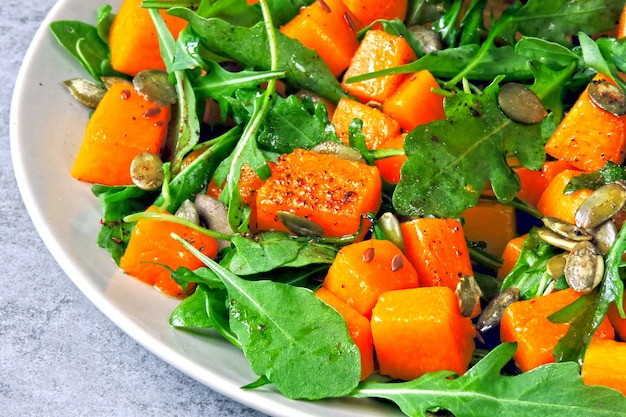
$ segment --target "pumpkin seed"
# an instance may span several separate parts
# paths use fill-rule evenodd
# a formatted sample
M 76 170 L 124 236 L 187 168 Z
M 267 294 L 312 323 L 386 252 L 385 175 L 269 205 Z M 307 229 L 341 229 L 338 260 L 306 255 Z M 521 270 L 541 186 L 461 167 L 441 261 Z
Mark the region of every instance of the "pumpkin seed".
M 133 79 L 132 83 L 137 93 L 146 99 L 151 101 L 161 106 L 173 105 L 177 100 L 177 96 L 175 88 L 169 81 L 167 72 L 157 70 L 145 70 L 139 72 Z
M 403 236 L 400 227 L 400 222 L 394 214 L 390 212 L 385 212 L 379 217 L 378 221 L 378 225 L 385 236 L 389 240 L 393 243 L 404 252 L 405 248 Z
M 233 234 L 233 231 L 228 221 L 228 207 L 218 199 L 205 194 L 197 194 L 194 200 L 194 204 L 198 211 L 201 223 L 203 223 L 209 229 L 228 235 Z M 229 240 L 217 239 L 218 245 L 218 250 L 221 250 L 231 245 Z
M 616 181 L 604 185 L 597 189 L 582 202 L 575 215 L 576 226 L 586 229 L 597 227 L 604 222 L 610 219 L 622 209 L 626 203 L 626 188 L 622 182 Z
M 68 89 L 71 95 L 80 103 L 91 108 L 96 108 L 100 102 L 107 90 L 101 85 L 89 80 L 80 78 L 74 78 L 62 82 Z
M 620 117 L 626 114 L 626 96 L 622 90 L 617 86 L 605 80 L 595 80 L 590 83 L 587 91 L 588 95 L 595 104 L 602 109 L 618 117 Z
M 501 109 L 508 117 L 517 122 L 525 124 L 535 124 L 540 122 L 546 117 L 547 112 L 541 101 L 535 93 L 524 85 L 517 83 L 507 83 L 502 85 L 498 94 L 498 103 Z
M 154 190 L 159 188 L 162 186 L 165 176 L 163 169 L 163 163 L 160 157 L 154 153 L 144 152 L 139 154 L 132 160 L 130 168 L 131 177 L 134 184 L 140 188 L 146 190 Z
M 499 325 L 503 314 L 506 308 L 514 302 L 518 301 L 520 296 L 520 292 L 518 288 L 514 287 L 509 287 L 501 292 L 489 302 L 482 312 L 477 321 L 476 327 L 479 332 L 483 333 Z
M 583 229 L 573 224 L 554 217 L 543 217 L 541 220 L 546 227 L 557 234 L 565 238 L 575 241 L 590 240 L 592 239 L 592 235 Z
M 563 277 L 567 258 L 569 253 L 562 253 L 555 255 L 549 259 L 546 265 L 546 271 L 552 280 L 556 281 L 562 277 Z
M 592 290 L 601 282 L 604 272 L 604 263 L 603 258 L 597 248 L 590 242 L 584 241 L 578 243 L 570 252 L 566 262 L 564 273 L 566 281 L 570 287 L 579 292 L 588 292 Z
M 568 251 L 573 249 L 578 242 L 570 239 L 565 238 L 562 236 L 549 229 L 543 228 L 537 230 L 537 236 L 547 243 L 551 245 Z
M 201 224 L 200 223 L 200 218 L 198 210 L 194 203 L 186 198 L 181 204 L 175 213 L 176 216 L 180 217 L 189 221 L 197 225 Z
M 106 88 L 106 89 L 110 89 L 111 86 L 117 83 L 123 83 L 132 86 L 132 82 L 125 78 L 116 76 L 106 76 L 100 78 Z
M 617 236 L 618 232 L 617 226 L 613 220 L 610 220 L 603 223 L 595 228 L 590 230 L 590 232 L 593 236 L 593 242 L 599 250 L 601 254 L 606 255 L 609 251 Z
M 472 314 L 476 305 L 479 301 L 482 294 L 481 290 L 473 276 L 467 275 L 460 279 L 455 290 L 455 292 L 458 298 L 459 307 L 461 314 L 465 317 L 470 317 Z
M 324 233 L 323 228 L 318 224 L 306 218 L 287 211 L 278 211 L 277 216 L 280 222 L 292 233 L 298 236 L 311 237 L 322 237 Z
M 437 51 L 441 50 L 443 47 L 442 43 L 441 38 L 438 33 L 434 30 L 424 26 L 420 25 L 409 26 L 408 31 L 413 34 L 420 45 L 423 53 L 426 54 Z
M 339 142 L 331 141 L 327 141 L 319 144 L 311 148 L 312 151 L 327 155 L 335 156 L 343 159 L 355 162 L 366 163 L 361 153 L 357 150 L 351 147 Z

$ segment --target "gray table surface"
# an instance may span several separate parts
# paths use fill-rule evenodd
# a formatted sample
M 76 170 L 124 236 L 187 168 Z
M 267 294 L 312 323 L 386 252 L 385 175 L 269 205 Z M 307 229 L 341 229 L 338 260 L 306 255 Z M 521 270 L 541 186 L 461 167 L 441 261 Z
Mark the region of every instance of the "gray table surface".
M 0 182 L 0 266 L 0 415 L 7 416 L 234 416 L 263 417 L 262 413 L 252 410 L 217 393 L 183 374 L 144 349 L 119 329 L 106 317 L 78 290 L 53 259 L 34 228 L 21 199 L 12 168 L 9 141 L 9 125 L 10 103 L 15 81 L 24 55 L 36 30 L 56 1 L 52 0 L 29 1 L 7 0 L 0 3 Z

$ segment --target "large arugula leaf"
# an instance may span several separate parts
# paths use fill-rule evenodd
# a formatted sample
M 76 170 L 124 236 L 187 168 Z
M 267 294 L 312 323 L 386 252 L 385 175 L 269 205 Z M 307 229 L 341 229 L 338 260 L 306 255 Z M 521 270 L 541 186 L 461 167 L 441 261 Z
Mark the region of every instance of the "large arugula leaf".
M 511 202 L 520 188 L 519 178 L 508 165 L 505 158 L 507 154 L 514 154 L 522 164 L 530 169 L 539 169 L 546 158 L 542 141 L 540 125 L 524 125 L 514 122 L 502 113 L 496 102 L 499 87 L 495 81 L 480 95 L 459 93 L 445 99 L 447 119 L 416 128 L 405 138 L 405 151 L 408 158 L 401 170 L 401 179 L 393 193 L 393 205 L 401 215 L 418 216 L 434 215 L 444 217 L 455 217 L 478 201 L 488 179 L 498 200 L 504 203 Z
M 185 8 L 176 7 L 169 10 L 169 13 L 187 20 L 190 26 L 200 37 L 200 41 L 205 48 L 219 55 L 235 60 L 245 67 L 263 70 L 271 69 L 268 38 L 263 22 L 257 24 L 250 28 L 233 25 L 223 20 L 214 18 L 204 19 L 192 11 Z M 286 71 L 286 81 L 293 85 L 313 92 L 334 102 L 345 96 L 343 89 L 326 64 L 316 53 L 302 45 L 299 41 L 290 38 L 277 31 L 276 35 L 278 51 L 278 69 Z
M 513 39 L 513 32 L 518 31 L 528 36 L 537 36 L 549 41 L 567 44 L 567 35 L 576 35 L 580 32 L 593 34 L 611 30 L 615 28 L 615 24 L 623 7 L 623 2 L 611 0 L 580 0 L 576 1 L 566 0 L 528 0 L 524 6 L 515 10 L 511 24 L 507 31 L 509 42 Z
M 535 417 L 539 415 L 548 415 L 552 417 L 613 417 L 626 416 L 626 398 L 620 392 L 605 387 L 584 385 L 580 376 L 578 365 L 572 362 L 545 365 L 528 372 L 513 376 L 501 375 L 501 369 L 511 360 L 517 345 L 508 343 L 499 345 L 462 376 L 454 378 L 452 372 L 444 371 L 430 373 L 412 381 L 399 383 L 389 383 L 369 382 L 363 383 L 350 395 L 360 398 L 369 397 L 386 399 L 395 402 L 408 417 L 426 417 L 428 410 L 433 412 L 444 410 L 451 412 L 455 417 L 473 417 L 494 415 L 524 417 Z
M 234 235 L 231 242 L 234 247 L 220 264 L 239 276 L 244 276 L 266 272 L 285 267 L 301 267 L 313 264 L 331 264 L 338 250 L 334 245 L 318 244 L 307 239 L 297 239 L 290 235 L 282 232 L 266 232 L 253 237 Z
M 292 95 L 284 99 L 278 96 L 274 97 L 273 104 L 264 121 L 261 131 L 257 140 L 262 148 L 281 154 L 290 153 L 297 148 L 310 149 L 320 143 L 330 141 L 338 141 L 334 128 L 330 121 L 325 105 L 321 103 L 315 103 L 305 97 L 301 100 Z
M 360 353 L 350 336 L 345 321 L 342 316 L 307 289 L 270 281 L 247 281 L 235 275 L 204 255 L 183 239 L 175 235 L 178 240 L 220 278 L 228 293 L 228 303 L 231 329 L 236 335 L 255 373 L 268 379 L 288 398 L 315 399 L 345 396 L 357 386 L 360 378 Z

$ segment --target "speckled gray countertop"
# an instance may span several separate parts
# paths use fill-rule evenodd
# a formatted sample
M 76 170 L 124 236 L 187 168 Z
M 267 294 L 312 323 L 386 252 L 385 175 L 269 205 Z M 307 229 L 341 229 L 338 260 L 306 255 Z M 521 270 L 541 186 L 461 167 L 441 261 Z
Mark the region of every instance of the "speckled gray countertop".
M 11 96 L 22 59 L 36 30 L 54 4 L 54 0 L 30 1 L 7 0 L 0 3 L 0 178 L 0 266 L 0 392 L 1 416 L 182 416 L 259 417 L 263 415 L 217 393 L 183 374 L 147 351 L 119 329 L 106 317 L 78 290 L 53 259 L 34 228 L 21 199 L 12 169 L 9 142 L 9 120 Z

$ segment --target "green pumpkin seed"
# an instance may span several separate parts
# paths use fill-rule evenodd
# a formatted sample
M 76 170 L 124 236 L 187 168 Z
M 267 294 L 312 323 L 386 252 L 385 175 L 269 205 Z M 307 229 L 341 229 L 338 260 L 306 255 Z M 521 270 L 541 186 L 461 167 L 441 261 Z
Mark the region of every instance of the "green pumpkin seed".
M 600 108 L 618 117 L 620 117 L 626 114 L 626 96 L 620 88 L 613 84 L 605 80 L 594 80 L 589 85 L 587 92 L 592 101 Z
M 167 73 L 159 70 L 145 70 L 139 72 L 133 79 L 132 83 L 137 93 L 146 99 L 151 101 L 161 106 L 165 106 L 175 104 L 177 101 L 177 96 L 175 87 L 169 82 L 169 78 Z
M 163 163 L 161 159 L 158 155 L 147 152 L 138 154 L 132 161 L 130 168 L 131 177 L 134 184 L 138 187 L 145 190 L 155 190 L 161 187 L 165 178 L 165 175 L 163 169 Z
M 96 108 L 104 96 L 107 90 L 101 85 L 89 80 L 80 78 L 74 78 L 62 82 L 68 89 L 70 93 L 77 101 L 86 106 L 92 108 Z
M 540 122 L 547 116 L 547 112 L 541 101 L 535 93 L 524 85 L 517 83 L 507 83 L 502 85 L 498 94 L 498 103 L 501 109 L 508 117 L 517 122 L 525 124 L 535 124 Z

